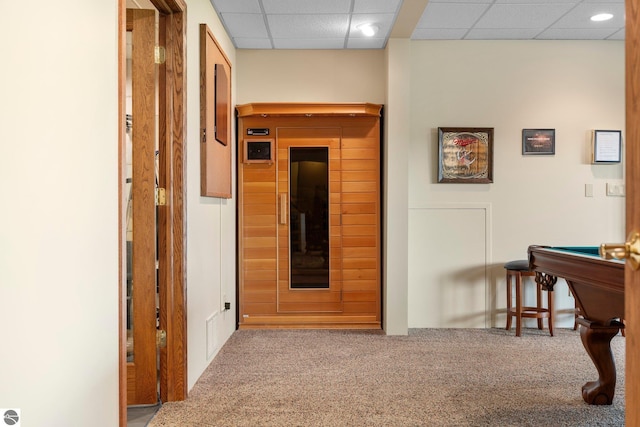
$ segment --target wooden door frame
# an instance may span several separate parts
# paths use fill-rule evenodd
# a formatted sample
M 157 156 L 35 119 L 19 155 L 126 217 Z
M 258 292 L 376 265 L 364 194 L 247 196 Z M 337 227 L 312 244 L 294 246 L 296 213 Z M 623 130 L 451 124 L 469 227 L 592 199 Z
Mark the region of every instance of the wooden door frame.
M 159 65 L 159 139 L 163 156 L 159 161 L 160 176 L 164 178 L 159 184 L 167 190 L 167 203 L 158 213 L 159 246 L 167 249 L 159 254 L 160 272 L 160 327 L 167 331 L 167 347 L 161 351 L 160 389 L 162 402 L 184 400 L 187 395 L 186 304 L 186 236 L 185 172 L 186 77 L 186 3 L 182 0 L 151 0 L 159 12 L 160 26 L 159 42 L 166 48 L 166 63 Z M 126 0 L 117 0 L 118 18 L 118 131 L 119 244 L 119 426 L 126 426 L 127 399 L 126 348 L 126 239 L 125 233 L 126 207 L 124 196 L 125 161 L 126 67 Z
M 638 15 L 640 11 L 640 0 L 626 0 L 625 70 L 626 150 L 625 162 L 626 186 L 626 235 L 640 230 L 640 190 L 638 183 L 640 172 L 636 166 L 640 161 L 640 125 L 637 120 L 640 109 L 640 87 L 638 83 L 640 76 L 640 19 Z M 640 381 L 638 377 L 640 373 L 640 362 L 638 358 L 640 351 L 640 344 L 638 332 L 640 331 L 640 314 L 637 307 L 640 302 L 640 272 L 634 271 L 627 261 L 625 269 L 625 322 L 627 327 L 626 338 L 625 400 L 625 419 L 626 425 L 634 426 L 640 424 Z

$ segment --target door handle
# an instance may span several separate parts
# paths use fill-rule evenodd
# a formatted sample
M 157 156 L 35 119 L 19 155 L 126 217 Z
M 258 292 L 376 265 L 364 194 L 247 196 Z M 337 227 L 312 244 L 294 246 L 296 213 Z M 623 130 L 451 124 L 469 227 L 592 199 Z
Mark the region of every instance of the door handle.
M 280 221 L 279 221 L 281 225 L 286 225 L 287 223 L 287 193 L 282 193 L 278 196 L 280 196 L 280 204 L 279 202 L 280 208 Z
M 609 259 L 616 259 L 621 260 L 626 259 L 634 270 L 640 269 L 640 233 L 636 232 L 632 232 L 628 237 L 626 242 L 622 244 L 601 244 L 600 246 L 599 253 L 602 258 Z

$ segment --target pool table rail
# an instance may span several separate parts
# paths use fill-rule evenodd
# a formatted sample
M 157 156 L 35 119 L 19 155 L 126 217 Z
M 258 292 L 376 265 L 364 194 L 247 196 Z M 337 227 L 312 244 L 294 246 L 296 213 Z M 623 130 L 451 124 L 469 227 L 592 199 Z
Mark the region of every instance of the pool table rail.
M 570 289 L 582 316 L 587 319 L 606 325 L 618 319 L 624 318 L 624 262 L 617 260 L 606 260 L 596 256 L 541 246 L 529 246 L 529 258 L 530 268 L 537 273 L 565 279 Z

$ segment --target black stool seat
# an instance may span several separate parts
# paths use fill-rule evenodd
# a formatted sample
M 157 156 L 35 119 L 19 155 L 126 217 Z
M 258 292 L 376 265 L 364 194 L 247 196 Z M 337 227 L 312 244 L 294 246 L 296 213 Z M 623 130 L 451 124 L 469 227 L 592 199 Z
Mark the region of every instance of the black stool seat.
M 516 336 L 521 336 L 522 322 L 522 318 L 536 318 L 538 322 L 538 329 L 543 329 L 542 319 L 547 318 L 550 335 L 553 336 L 553 292 L 547 291 L 547 308 L 543 307 L 542 302 L 542 286 L 536 283 L 536 306 L 523 306 L 523 277 L 532 277 L 536 275 L 530 268 L 528 260 L 516 260 L 505 263 L 507 291 L 507 321 L 506 330 L 511 330 L 512 317 L 516 317 Z M 512 295 L 512 278 L 515 278 L 515 307 L 513 306 Z
M 524 271 L 530 271 L 529 261 L 527 260 L 515 260 L 517 261 L 513 261 L 507 262 L 504 266 L 505 270 Z

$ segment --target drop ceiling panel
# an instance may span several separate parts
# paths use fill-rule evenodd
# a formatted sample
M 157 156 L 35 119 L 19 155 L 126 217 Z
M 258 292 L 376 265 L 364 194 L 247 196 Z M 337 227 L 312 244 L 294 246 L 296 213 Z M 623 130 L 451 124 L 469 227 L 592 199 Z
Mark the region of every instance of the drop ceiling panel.
M 268 23 L 271 30 L 271 35 L 274 39 L 297 38 L 315 39 L 322 38 L 336 38 L 344 40 L 345 35 L 349 27 L 348 19 L 348 15 L 325 14 L 311 15 L 297 14 L 299 15 L 267 15 Z
M 286 38 L 282 39 L 274 38 L 273 41 L 274 45 L 274 49 L 344 49 L 344 39 L 337 39 L 327 38 L 317 39 L 295 38 Z
M 389 13 L 396 14 L 402 2 L 401 0 L 355 0 L 353 11 L 353 13 Z
M 491 29 L 473 28 L 467 33 L 464 38 L 470 40 L 527 40 L 535 38 L 543 30 L 539 29 Z
M 593 28 L 595 31 L 603 28 L 612 28 L 617 29 L 624 26 L 624 3 L 612 4 L 600 3 L 578 4 L 570 13 L 562 17 L 553 24 L 552 28 Z M 594 15 L 605 11 L 614 14 L 613 18 L 607 21 L 597 22 L 590 21 L 590 17 Z
M 324 0 L 320 1 L 316 0 L 262 0 L 264 10 L 266 14 L 303 14 L 332 14 L 341 13 L 348 14 L 351 10 L 351 0 Z
M 498 4 L 534 4 L 538 6 L 548 4 L 558 4 L 562 3 L 574 5 L 581 2 L 579 0 L 496 0 L 495 3 Z
M 385 47 L 403 5 L 403 0 L 210 0 L 235 46 L 240 49 L 380 49 Z M 424 9 L 419 20 L 410 21 L 416 28 L 406 28 L 406 20 L 402 20 L 402 34 L 412 33 L 412 40 L 447 40 L 454 39 L 495 40 L 547 39 L 624 40 L 624 0 L 407 0 L 407 10 L 413 10 L 417 1 Z M 366 22 L 376 25 L 379 31 L 371 38 L 366 38 L 356 26 Z M 589 20 L 592 14 L 605 11 L 613 14 L 615 18 L 606 22 L 595 23 Z M 144 0 L 127 0 L 127 4 L 140 5 Z
M 596 39 L 603 40 L 610 39 L 615 34 L 609 29 L 550 29 L 541 33 L 536 39 L 563 40 L 575 40 Z
M 466 4 L 489 4 L 494 3 L 494 0 L 429 0 L 429 4 L 440 3 L 451 4 L 455 3 Z
M 218 13 L 262 13 L 261 6 L 260 8 L 259 0 L 244 0 L 240 1 L 236 0 L 215 0 L 212 4 Z
M 227 13 L 225 16 L 225 22 L 227 30 L 234 34 L 234 38 L 269 38 L 263 16 L 260 14 L 247 14 Z
M 565 3 L 547 4 L 543 7 L 535 4 L 496 4 L 488 10 L 476 24 L 476 28 L 501 28 L 526 29 L 545 28 L 552 24 L 559 19 L 574 5 Z
M 418 23 L 416 28 L 427 28 L 432 29 L 437 28 L 441 29 L 456 28 L 470 28 L 488 10 L 489 4 L 448 3 L 433 3 L 429 2 L 424 13 Z
M 412 39 L 417 40 L 454 40 L 463 39 L 469 29 L 464 28 L 452 29 L 426 29 L 416 28 L 413 34 Z
M 367 23 L 372 23 L 378 27 L 378 38 L 382 37 L 384 41 L 391 30 L 395 18 L 395 14 L 354 14 L 352 16 L 349 37 L 358 39 L 363 38 L 371 38 L 366 36 L 360 31 L 358 30 L 358 26 Z

